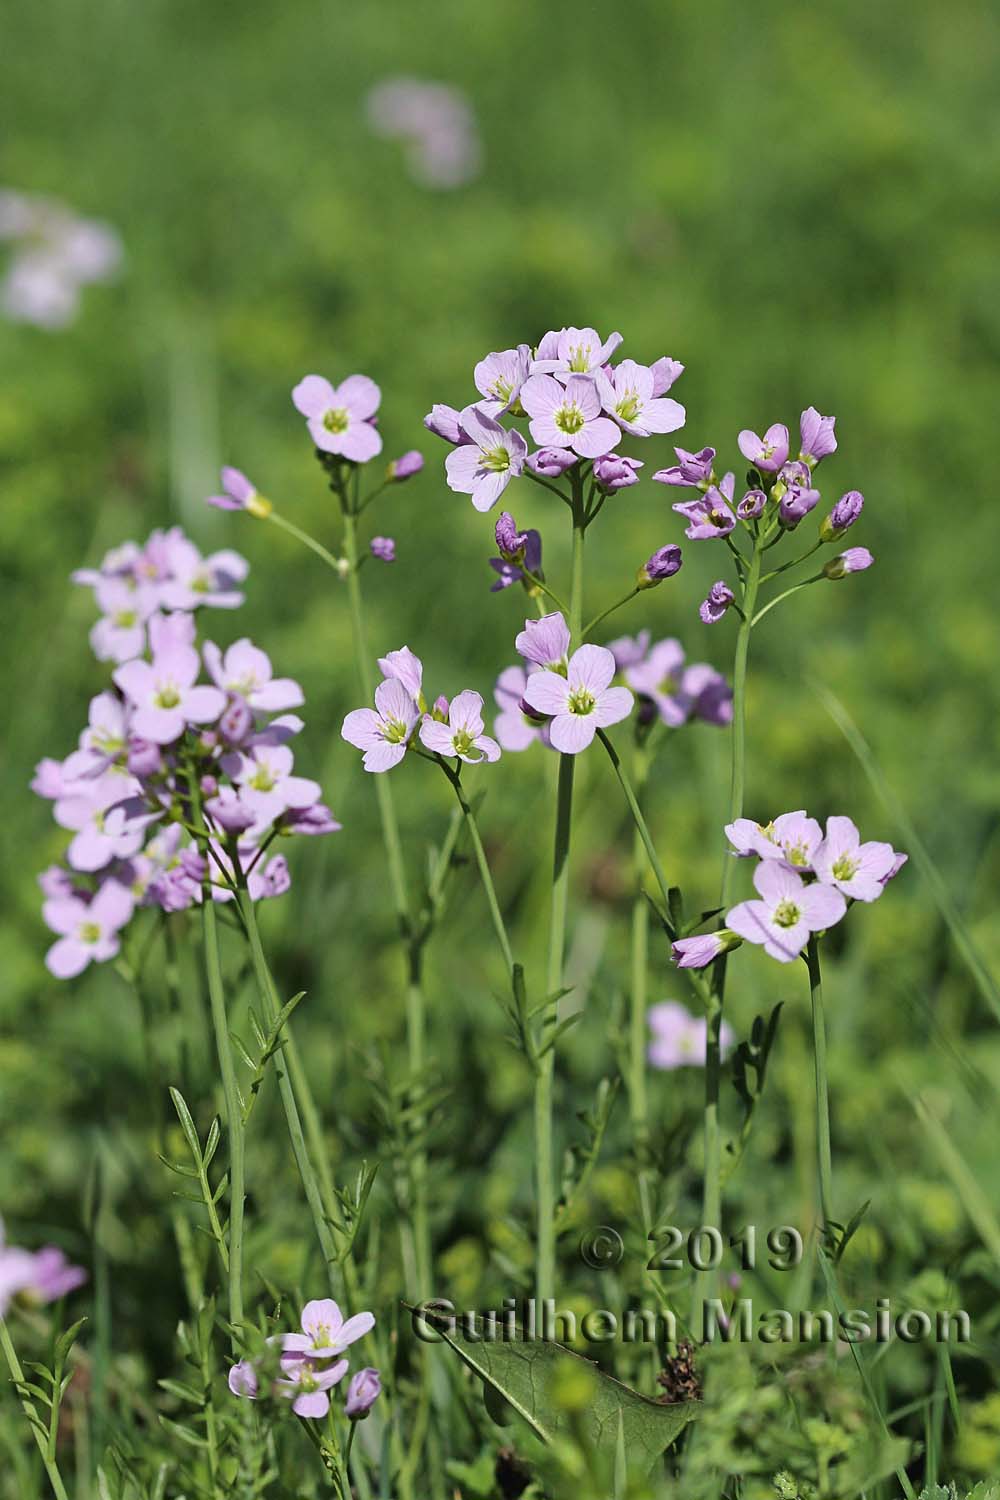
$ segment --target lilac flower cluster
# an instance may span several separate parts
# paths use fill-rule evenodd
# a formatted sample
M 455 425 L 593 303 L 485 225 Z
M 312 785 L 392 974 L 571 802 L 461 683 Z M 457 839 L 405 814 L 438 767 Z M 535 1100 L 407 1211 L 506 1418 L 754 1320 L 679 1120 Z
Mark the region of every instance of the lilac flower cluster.
M 617 332 L 604 339 L 592 328 L 569 327 L 548 332 L 534 350 L 527 344 L 489 354 L 475 366 L 474 381 L 481 398 L 460 410 L 439 404 L 424 418 L 427 428 L 453 446 L 446 460 L 447 482 L 452 490 L 470 495 L 476 510 L 487 511 L 497 502 L 511 481 L 527 470 L 539 478 L 555 478 L 576 464 L 589 466 L 596 488 L 605 494 L 637 483 L 641 461 L 616 453 L 624 435 L 639 439 L 680 429 L 685 420 L 684 407 L 666 395 L 684 367 L 666 356 L 645 367 L 628 358 L 613 366 L 610 359 L 623 341 Z M 531 453 L 523 433 L 501 422 L 500 418 L 527 420 L 529 436 L 539 446 Z
M 693 540 L 728 538 L 740 523 L 756 535 L 762 525 L 766 535 L 778 540 L 782 532 L 792 532 L 819 503 L 822 495 L 814 482 L 814 472 L 821 460 L 836 451 L 835 418 L 821 415 L 813 406 L 801 412 L 799 457 L 790 458 L 790 433 L 784 424 L 772 424 L 762 436 L 746 429 L 738 435 L 738 449 L 752 466 L 747 477 L 749 487 L 737 502 L 735 498 L 736 475 L 730 470 L 719 477 L 714 470 L 715 448 L 707 447 L 695 453 L 676 447 L 677 464 L 653 473 L 653 480 L 669 486 L 699 490 L 698 498 L 675 503 L 672 508 L 687 519 L 686 536 Z M 820 525 L 819 543 L 837 542 L 857 521 L 864 507 L 864 495 L 854 489 L 843 494 Z M 850 548 L 829 561 L 817 577 L 836 579 L 869 568 L 874 560 L 867 548 Z M 698 611 L 705 624 L 717 623 L 735 602 L 733 591 L 721 579 L 715 583 Z
M 707 1050 L 707 1021 L 705 1017 L 694 1017 L 680 1002 L 664 1001 L 650 1007 L 647 1013 L 647 1020 L 653 1036 L 646 1053 L 650 1065 L 661 1070 L 672 1070 L 685 1066 L 705 1066 Z M 724 1020 L 720 1025 L 720 1052 L 723 1059 L 733 1045 L 735 1037 L 731 1027 Z
M 406 645 L 378 660 L 384 677 L 374 692 L 375 709 L 359 708 L 346 715 L 340 732 L 346 741 L 364 752 L 363 765 L 367 772 L 382 773 L 401 763 L 409 749 L 422 745 L 427 753 L 460 760 L 471 765 L 500 759 L 500 745 L 484 732 L 482 695 L 472 690 L 463 690 L 451 700 L 439 695 L 429 712 L 423 693 L 423 663 Z
M 296 775 L 290 741 L 304 725 L 292 710 L 305 701 L 298 682 L 274 676 L 268 656 L 244 637 L 223 651 L 210 640 L 197 650 L 195 611 L 202 603 L 230 609 L 243 599 L 234 586 L 247 575 L 247 563 L 235 553 L 217 553 L 205 560 L 178 529 L 153 536 L 143 549 L 129 543 L 108 555 L 97 572 L 81 571 L 74 578 L 92 587 L 102 608 L 111 591 L 117 607 L 91 633 L 96 655 L 116 662 L 111 687 L 94 697 L 76 750 L 63 760 L 42 760 L 31 789 L 52 802 L 55 821 L 72 835 L 64 864 L 51 867 L 40 876 L 45 924 L 59 936 L 45 958 L 51 973 L 66 979 L 119 954 L 121 933 L 137 909 L 153 905 L 170 913 L 200 902 L 207 891 L 217 901 L 230 901 L 242 878 L 253 900 L 282 895 L 291 884 L 286 859 L 266 854 L 278 834 L 324 834 L 338 829 L 316 782 Z
M 45 1304 L 57 1301 L 82 1285 L 87 1279 L 87 1274 L 81 1267 L 73 1266 L 56 1246 L 47 1246 L 35 1253 L 6 1244 L 3 1223 L 0 1219 L 0 1318 L 4 1317 L 14 1296 L 21 1296 L 30 1301 Z
M 675 729 L 693 718 L 724 726 L 732 720 L 732 692 L 725 678 L 706 663 L 686 665 L 681 643 L 671 638 L 652 644 L 649 630 L 613 641 L 606 647 L 586 644 L 569 656 L 570 636 L 563 615 L 557 612 L 526 622 L 514 645 L 527 666 L 507 666 L 495 682 L 494 695 L 499 711 L 493 729 L 504 751 L 522 751 L 538 740 L 563 753 L 577 753 L 591 745 L 598 728 L 606 728 L 627 718 L 637 704 L 640 725 L 658 720 Z M 611 686 L 616 675 L 624 676 L 624 686 Z
M 780 962 L 790 962 L 801 954 L 811 936 L 837 925 L 853 902 L 874 902 L 908 859 L 885 842 L 862 842 L 856 825 L 847 816 L 830 816 L 823 831 L 819 822 L 800 810 L 781 815 L 765 826 L 745 817 L 726 827 L 726 834 L 736 856 L 758 859 L 753 879 L 758 898 L 739 903 L 726 914 L 724 928 L 716 933 L 680 939 L 673 944 L 673 956 L 679 967 L 702 967 L 743 940 L 763 947 L 766 953 Z
M 475 179 L 481 169 L 482 147 L 472 107 L 466 95 L 452 85 L 411 77 L 384 78 L 369 91 L 366 103 L 368 119 L 373 131 L 384 138 L 401 140 L 406 145 L 406 158 L 411 175 L 422 185 L 438 190 L 456 189 Z
M 301 1331 L 267 1339 L 268 1346 L 279 1349 L 277 1373 L 270 1386 L 271 1393 L 291 1401 L 294 1413 L 300 1417 L 318 1419 L 326 1417 L 330 1409 L 329 1391 L 343 1379 L 350 1365 L 345 1351 L 373 1329 L 376 1320 L 370 1311 L 357 1314 L 345 1320 L 338 1304 L 330 1299 L 308 1301 L 302 1312 Z M 367 1415 L 381 1391 L 381 1382 L 377 1369 L 366 1367 L 355 1374 L 349 1384 L 345 1406 L 346 1415 L 354 1421 Z M 241 1360 L 229 1370 L 228 1385 L 234 1395 L 257 1400 L 261 1386 L 260 1360 Z
M 0 189 L 0 242 L 9 242 L 14 249 L 0 284 L 0 311 L 12 321 L 23 322 L 54 331 L 70 325 L 78 313 L 82 287 L 115 279 L 125 258 L 120 237 L 111 226 L 100 221 L 78 217 L 70 208 L 54 199 Z

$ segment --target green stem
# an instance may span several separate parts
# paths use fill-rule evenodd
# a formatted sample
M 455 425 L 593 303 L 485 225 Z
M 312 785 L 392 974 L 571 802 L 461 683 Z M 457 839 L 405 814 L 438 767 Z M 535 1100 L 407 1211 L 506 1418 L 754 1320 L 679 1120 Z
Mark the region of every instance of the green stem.
M 824 546 L 824 541 L 820 538 L 805 552 L 798 557 L 786 562 L 762 577 L 761 582 L 766 583 L 777 577 L 781 574 L 800 565 Z
M 43 1425 L 36 1409 L 30 1399 L 24 1397 L 20 1399 L 22 1407 L 34 1435 L 45 1470 L 57 1500 L 69 1500 L 55 1459 L 49 1456 L 47 1445 L 42 1429 Z M 25 1378 L 5 1321 L 0 1317 L 0 1343 L 12 1380 L 18 1385 L 23 1384 Z
M 343 578 L 342 560 L 337 558 L 311 535 L 275 511 L 268 513 L 267 519 L 295 538 L 322 559 L 334 572 L 338 578 Z
M 552 1119 L 555 1046 L 546 1048 L 536 1071 L 534 1109 L 536 1168 L 536 1295 L 540 1309 L 545 1300 L 554 1295 L 555 1261 L 555 1198 Z M 563 986 L 570 867 L 569 860 L 575 757 L 564 754 L 559 759 L 553 865 L 550 928 L 546 984 L 549 998 L 559 993 Z M 583 564 L 585 523 L 581 476 L 573 470 L 573 531 L 570 617 L 568 622 L 572 641 L 578 645 L 581 635 L 583 595 Z
M 795 593 L 815 582 L 823 580 L 826 575 L 822 571 L 785 590 L 770 601 L 754 616 L 748 608 L 746 612 L 751 626 L 756 626 L 774 607 Z
M 715 965 L 715 980 L 708 1005 L 705 1079 L 704 1128 L 705 1169 L 704 1174 L 702 1224 L 721 1230 L 722 1207 L 721 1190 L 721 1138 L 719 1116 L 722 1066 L 721 1057 L 721 1037 L 727 956 L 723 955 Z M 730 823 L 743 815 L 746 766 L 746 697 L 750 636 L 760 579 L 763 542 L 758 533 L 745 570 L 741 603 L 743 613 L 738 630 L 734 659 L 730 805 Z M 695 1281 L 693 1319 L 716 1283 L 716 1274 L 710 1270 L 699 1274 Z M 725 910 L 729 904 L 735 861 L 727 854 L 724 861 L 719 905 Z
M 453 770 L 439 755 L 438 760 L 456 794 L 472 844 L 479 872 L 498 944 L 509 976 L 514 967 L 514 957 L 474 812 L 465 795 L 458 770 Z
M 336 1292 L 337 1247 L 332 1230 L 327 1218 L 318 1179 L 312 1165 L 304 1136 L 289 1069 L 282 1045 L 278 1046 L 273 1061 L 293 1153 L 324 1259 L 332 1292 Z M 281 1009 L 273 978 L 262 946 L 254 905 L 243 878 L 239 876 L 238 906 L 246 931 L 257 988 L 268 1025 L 273 1025 Z
M 425 1067 L 426 1007 L 422 987 L 422 958 L 419 944 L 414 941 L 405 866 L 390 777 L 382 775 L 373 777 L 392 894 L 402 938 L 407 949 L 408 971 L 406 1006 L 408 1065 L 412 1078 L 419 1079 Z M 370 664 L 360 582 L 356 568 L 358 553 L 356 523 L 345 488 L 340 493 L 344 525 L 345 554 L 349 567 L 347 582 L 357 674 L 365 699 L 371 699 L 375 687 Z M 411 1165 L 413 1254 L 403 1258 L 413 1265 L 408 1294 L 419 1299 L 430 1295 L 431 1260 L 426 1188 L 426 1154 L 422 1151 L 414 1152 Z M 414 1120 L 414 1129 L 420 1129 L 421 1121 Z
M 532 588 L 544 593 L 555 605 L 558 610 L 565 615 L 567 611 L 567 607 L 559 596 L 540 576 L 522 569 L 524 576 L 532 586 Z
M 245 1142 L 242 1109 L 233 1061 L 221 968 L 215 903 L 206 884 L 202 901 L 203 944 L 211 1014 L 223 1086 L 229 1142 L 230 1174 L 229 1263 L 229 1319 L 235 1330 L 240 1330 L 243 1323 L 243 1289 L 242 1284 L 245 1187 Z M 233 1334 L 233 1346 L 238 1355 L 238 1333 Z
M 806 958 L 808 968 L 812 1008 L 815 1074 L 816 1124 L 819 1192 L 824 1224 L 828 1227 L 833 1221 L 832 1160 L 826 1052 L 826 1034 L 818 938 L 812 933 L 808 942 Z
M 669 915 L 669 885 L 635 792 L 615 748 L 602 729 L 598 729 L 597 734 L 609 757 L 624 794 L 635 825 L 637 836 L 645 852 L 651 869 L 655 877 L 663 904 L 665 914 Z
M 637 585 L 625 595 L 593 618 L 584 628 L 582 632 L 582 639 L 589 637 L 598 624 L 636 597 L 642 591 Z
M 635 885 L 631 925 L 629 1049 L 629 1084 L 631 1123 L 637 1149 L 643 1156 L 648 1143 L 648 1106 L 646 1085 L 647 991 L 649 928 L 649 908 L 644 889 L 646 859 L 649 854 L 637 823 L 633 833 L 633 877 Z M 649 765 L 649 755 L 645 746 L 636 746 L 634 760 L 636 804 L 644 791 Z

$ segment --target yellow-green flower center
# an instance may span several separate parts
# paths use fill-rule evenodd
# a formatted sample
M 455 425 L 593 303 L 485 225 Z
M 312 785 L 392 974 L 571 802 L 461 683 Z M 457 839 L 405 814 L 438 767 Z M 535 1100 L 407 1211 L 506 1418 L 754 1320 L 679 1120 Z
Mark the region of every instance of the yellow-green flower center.
M 785 847 L 785 857 L 790 864 L 799 867 L 806 867 L 809 863 L 809 854 L 806 846 L 801 841 L 797 844 L 793 845 L 789 845 Z
M 585 425 L 585 419 L 581 409 L 576 403 L 567 403 L 558 409 L 555 414 L 555 424 L 560 430 L 568 435 L 573 435 L 579 432 Z
M 474 742 L 473 738 L 468 731 L 463 729 L 456 732 L 453 737 L 453 747 L 457 755 L 467 755 L 473 748 Z
M 112 618 L 115 626 L 119 628 L 129 628 L 134 626 L 137 621 L 137 615 L 135 610 L 126 608 L 116 611 Z
M 574 714 L 585 715 L 591 713 L 596 705 L 596 698 L 590 691 L 584 688 L 578 688 L 570 693 L 568 701 L 569 711 Z
M 849 881 L 856 873 L 860 863 L 847 854 L 842 854 L 832 866 L 832 874 L 837 881 Z
M 505 403 L 509 401 L 513 392 L 513 384 L 502 377 L 498 377 L 492 384 L 491 391 L 495 398 Z
M 776 924 L 785 928 L 790 928 L 796 925 L 801 919 L 801 911 L 791 900 L 782 900 L 774 910 L 773 919 Z
M 510 466 L 510 454 L 506 447 L 501 444 L 493 448 L 481 450 L 480 462 L 482 467 L 491 471 L 499 473 L 506 472 Z
M 86 921 L 80 924 L 78 931 L 78 936 L 80 941 L 91 944 L 96 943 L 100 938 L 101 934 L 101 930 L 98 924 L 90 921 Z
M 385 721 L 382 734 L 383 739 L 390 744 L 398 744 L 406 741 L 408 730 L 406 725 L 402 720 L 390 719 Z
M 326 411 L 322 419 L 323 426 L 332 433 L 341 434 L 347 431 L 349 423 L 349 414 L 345 408 L 334 408 Z
M 249 781 L 249 785 L 259 792 L 268 792 L 274 789 L 275 781 L 268 765 L 260 764 L 254 772 Z
M 169 710 L 177 707 L 181 701 L 179 692 L 173 685 L 167 684 L 160 688 L 153 701 L 156 707 Z
M 575 373 L 588 373 L 590 366 L 591 345 L 587 344 L 579 344 L 571 347 L 569 362 L 569 370 Z
M 634 422 L 640 413 L 642 404 L 637 392 L 633 389 L 628 389 L 616 405 L 615 410 L 618 416 L 625 421 Z

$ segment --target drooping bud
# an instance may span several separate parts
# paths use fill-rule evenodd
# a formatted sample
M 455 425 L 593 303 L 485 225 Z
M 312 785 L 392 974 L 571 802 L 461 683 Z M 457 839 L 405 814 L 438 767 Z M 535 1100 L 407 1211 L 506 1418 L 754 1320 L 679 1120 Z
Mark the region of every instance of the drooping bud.
M 677 573 L 683 564 L 681 548 L 675 544 L 668 544 L 655 551 L 637 572 L 636 583 L 639 590 L 652 587 Z

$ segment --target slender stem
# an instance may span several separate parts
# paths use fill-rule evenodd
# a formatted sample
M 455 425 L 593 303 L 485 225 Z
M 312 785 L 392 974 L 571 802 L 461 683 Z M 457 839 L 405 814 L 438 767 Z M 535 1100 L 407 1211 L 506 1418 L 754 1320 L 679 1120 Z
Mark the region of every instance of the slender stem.
M 304 1136 L 289 1070 L 282 1046 L 278 1046 L 273 1061 L 293 1153 L 326 1266 L 332 1290 L 337 1291 L 335 1270 L 338 1259 L 336 1242 L 326 1215 L 319 1182 L 310 1159 Z M 243 878 L 239 878 L 238 904 L 248 940 L 257 988 L 268 1025 L 273 1025 L 281 1009 L 273 978 L 262 946 L 254 905 Z
M 555 1259 L 555 1202 L 552 1115 L 555 1046 L 544 1049 L 536 1074 L 534 1107 L 537 1213 L 536 1240 L 536 1294 L 540 1308 L 554 1293 Z M 575 757 L 563 754 L 559 760 L 546 995 L 551 999 L 563 988 L 563 980 L 570 870 L 569 860 Z M 573 472 L 573 543 L 569 629 L 573 643 L 580 643 L 582 621 L 584 536 L 586 527 L 580 474 Z
M 26 1397 L 21 1399 L 22 1408 L 32 1429 L 45 1470 L 57 1500 L 69 1500 L 55 1459 L 49 1456 L 40 1418 L 32 1402 Z M 25 1378 L 5 1321 L 0 1317 L 0 1343 L 12 1380 L 18 1385 L 23 1384 Z
M 317 540 L 298 526 L 275 511 L 268 513 L 267 519 L 294 537 L 321 558 L 335 573 L 339 578 L 343 578 L 342 560 L 337 558 Z
M 747 616 L 750 620 L 751 626 L 755 626 L 777 605 L 793 594 L 815 582 L 822 580 L 826 575 L 820 572 L 784 591 L 771 600 L 754 616 L 748 608 L 746 612 Z
M 412 932 L 408 889 L 398 822 L 389 776 L 373 777 L 391 888 L 402 938 L 406 946 L 408 969 L 406 1007 L 408 1066 L 412 1077 L 417 1080 L 425 1070 L 426 1008 L 422 987 L 422 954 Z M 413 1267 L 407 1292 L 419 1298 L 430 1296 L 431 1257 L 426 1187 L 426 1154 L 419 1150 L 412 1153 L 411 1168 L 413 1253 L 404 1257 Z M 347 582 L 357 673 L 366 700 L 372 696 L 374 683 L 370 665 L 360 582 L 356 568 L 358 554 L 356 520 L 344 489 L 340 493 L 344 523 L 345 554 L 349 567 Z M 414 1128 L 419 1130 L 422 1122 L 414 1120 Z
M 809 978 L 812 1007 L 815 1073 L 816 1123 L 819 1192 L 824 1223 L 828 1226 L 833 1222 L 832 1159 L 826 1053 L 826 1034 L 818 938 L 813 933 L 809 939 L 806 956 Z
M 571 505 L 574 503 L 568 495 L 556 485 L 526 467 L 523 472 L 527 477 L 537 484 L 549 490 L 559 498 L 564 504 Z
M 662 899 L 665 912 L 669 913 L 669 886 L 652 838 L 644 818 L 635 792 L 615 748 L 603 729 L 598 729 L 597 734 L 609 757 L 623 791 L 634 821 L 637 835 L 645 851 Z
M 589 637 L 598 624 L 636 597 L 642 591 L 637 585 L 625 595 L 593 618 L 584 628 L 582 632 L 583 639 Z
M 478 868 L 489 908 L 494 930 L 508 974 L 513 970 L 515 960 L 499 904 L 488 861 L 479 831 L 475 814 L 464 793 L 459 772 L 451 768 L 439 755 L 438 761 L 455 791 L 473 847 Z
M 801 564 L 825 545 L 821 537 L 805 552 L 798 557 L 786 562 L 762 577 L 761 582 L 766 583 L 783 573 Z
M 533 587 L 546 595 L 555 605 L 557 609 L 565 615 L 567 611 L 567 607 L 558 594 L 538 575 L 522 569 L 525 577 Z
M 633 877 L 635 884 L 631 925 L 629 1045 L 629 1084 L 631 1123 L 637 1149 L 644 1155 L 648 1139 L 648 1106 L 646 1084 L 647 986 L 649 930 L 649 909 L 644 888 L 646 862 L 648 851 L 637 823 L 633 833 Z M 633 755 L 636 805 L 644 790 L 649 766 L 649 753 L 645 746 L 637 746 Z
M 229 1263 L 229 1319 L 235 1330 L 239 1330 L 243 1322 L 243 1290 L 242 1285 L 245 1188 L 245 1138 L 240 1097 L 235 1073 L 222 978 L 215 903 L 207 887 L 202 900 L 203 947 L 212 1021 L 223 1086 L 229 1142 L 230 1174 Z M 238 1341 L 235 1333 L 233 1339 L 234 1350 L 238 1350 Z

